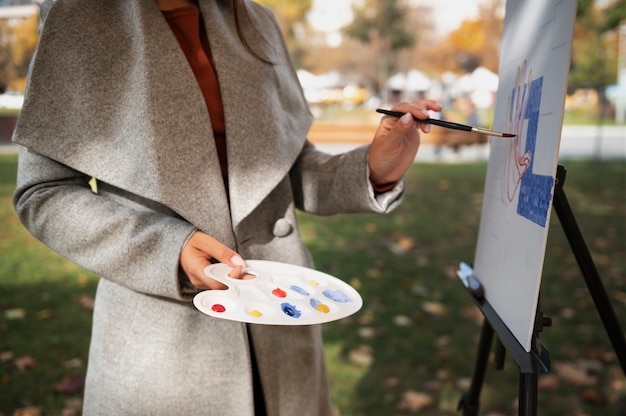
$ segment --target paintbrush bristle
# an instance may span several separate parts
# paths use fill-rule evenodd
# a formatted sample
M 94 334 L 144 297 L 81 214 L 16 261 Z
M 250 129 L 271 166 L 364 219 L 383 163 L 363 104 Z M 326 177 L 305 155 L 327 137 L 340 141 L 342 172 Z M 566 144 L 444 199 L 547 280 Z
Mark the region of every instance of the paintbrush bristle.
M 517 137 L 515 136 L 517 135 L 508 133 L 504 133 L 503 132 L 502 137 Z

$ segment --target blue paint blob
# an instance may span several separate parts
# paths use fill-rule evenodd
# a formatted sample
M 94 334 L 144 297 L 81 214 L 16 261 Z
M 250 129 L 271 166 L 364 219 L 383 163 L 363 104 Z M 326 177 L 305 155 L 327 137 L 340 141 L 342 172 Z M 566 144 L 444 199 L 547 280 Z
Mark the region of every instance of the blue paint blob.
M 336 302 L 341 303 L 346 303 L 351 302 L 351 300 L 345 293 L 340 290 L 327 290 L 323 291 L 324 296 Z
M 289 287 L 291 288 L 290 289 L 305 296 L 309 296 L 309 292 L 299 286 L 293 285 Z
M 284 313 L 289 316 L 295 318 L 299 318 L 301 315 L 301 311 L 299 311 L 294 305 L 285 302 L 281 304 L 281 308 Z

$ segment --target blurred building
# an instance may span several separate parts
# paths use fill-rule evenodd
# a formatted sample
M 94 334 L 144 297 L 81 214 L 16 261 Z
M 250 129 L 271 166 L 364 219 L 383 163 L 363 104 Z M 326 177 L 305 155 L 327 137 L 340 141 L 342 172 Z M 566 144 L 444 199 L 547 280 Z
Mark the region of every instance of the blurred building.
M 5 20 L 10 22 L 27 18 L 38 11 L 38 7 L 41 2 L 40 0 L 0 0 L 0 20 Z
M 0 7 L 9 7 L 13 6 L 30 5 L 40 3 L 40 1 L 34 0 L 0 0 Z

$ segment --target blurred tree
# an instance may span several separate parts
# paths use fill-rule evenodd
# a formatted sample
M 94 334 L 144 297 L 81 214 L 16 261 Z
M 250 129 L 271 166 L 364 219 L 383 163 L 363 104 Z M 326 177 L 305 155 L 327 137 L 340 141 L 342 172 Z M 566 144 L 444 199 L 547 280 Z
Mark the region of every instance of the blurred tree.
M 598 117 L 600 121 L 609 116 L 608 111 L 610 107 L 605 94 L 606 87 L 617 81 L 618 39 L 619 23 L 626 21 L 626 0 L 615 0 L 603 9 L 594 0 L 579 0 L 575 27 L 571 69 L 569 74 L 568 87 L 570 92 L 582 88 L 592 89 L 596 91 L 600 106 Z
M 11 44 L 12 58 L 12 62 L 14 69 L 14 74 L 15 78 L 12 80 L 11 87 L 17 90 L 23 90 L 28 72 L 28 68 L 35 51 L 37 45 L 38 39 L 37 29 L 39 25 L 39 17 L 38 12 L 20 22 L 12 28 L 12 39 Z
M 7 90 L 23 91 L 25 84 L 29 65 L 35 51 L 38 40 L 37 30 L 39 23 L 39 18 L 37 13 L 33 13 L 32 15 L 22 20 L 10 23 L 5 20 L 0 21 L 0 91 L 3 92 Z
M 500 47 L 504 23 L 504 16 L 502 11 L 503 1 L 499 0 L 493 0 L 481 4 L 477 18 L 463 21 L 460 26 L 449 34 L 442 44 L 442 48 L 446 52 L 447 60 L 445 61 L 446 69 L 466 73 L 470 73 L 479 66 L 483 66 L 494 72 L 498 71 L 499 63 Z
M 376 91 L 381 97 L 386 102 L 386 91 L 382 88 L 387 78 L 397 67 L 398 51 L 409 48 L 415 43 L 414 31 L 407 28 L 407 17 L 410 13 L 410 9 L 404 0 L 388 0 L 384 1 L 372 0 L 366 0 L 353 6 L 354 16 L 353 22 L 345 28 L 344 34 L 370 46 L 375 51 L 378 73 L 374 85 Z
M 276 15 L 286 40 L 288 48 L 297 67 L 300 67 L 306 53 L 307 48 L 304 42 L 307 30 L 306 25 L 306 15 L 312 7 L 313 0 L 256 0 L 256 1 L 269 7 Z
M 11 59 L 11 46 L 9 29 L 6 21 L 0 21 L 0 93 L 4 93 L 7 89 L 13 77 L 13 67 Z

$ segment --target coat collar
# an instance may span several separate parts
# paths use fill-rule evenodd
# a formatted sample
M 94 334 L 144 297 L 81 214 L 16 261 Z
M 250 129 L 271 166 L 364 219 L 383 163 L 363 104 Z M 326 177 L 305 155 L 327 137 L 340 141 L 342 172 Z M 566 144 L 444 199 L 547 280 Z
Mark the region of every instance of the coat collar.
M 249 4 L 249 21 L 244 22 L 246 40 L 275 64 L 265 64 L 249 54 L 239 42 L 228 0 L 200 1 L 220 84 L 225 114 L 229 170 L 230 210 L 222 181 L 207 109 L 192 72 L 178 44 L 153 0 L 87 0 L 75 1 L 57 0 L 48 12 L 30 75 L 25 101 L 14 137 L 15 142 L 105 182 L 166 205 L 199 228 L 211 233 L 232 221 L 234 227 L 246 217 L 287 174 L 304 144 L 312 119 L 273 17 L 266 9 L 253 3 Z M 215 235 L 228 241 L 233 236 Z M 265 30 L 263 38 L 254 28 Z

